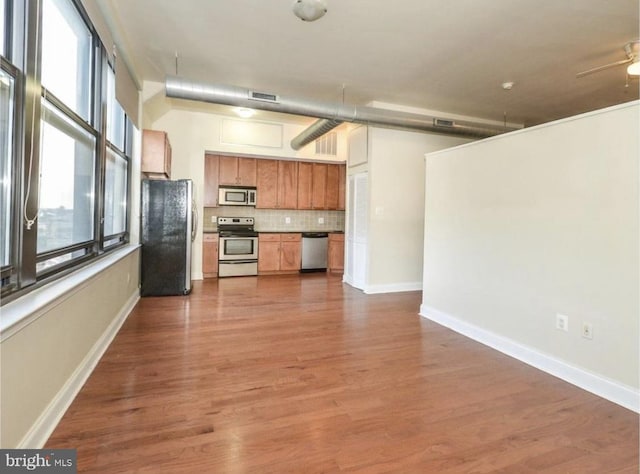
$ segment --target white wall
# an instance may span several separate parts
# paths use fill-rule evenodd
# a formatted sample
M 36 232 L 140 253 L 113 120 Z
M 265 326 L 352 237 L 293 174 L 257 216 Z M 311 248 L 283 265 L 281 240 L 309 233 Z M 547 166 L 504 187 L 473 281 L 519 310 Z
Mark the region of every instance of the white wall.
M 624 405 L 638 409 L 639 263 L 639 103 L 635 102 L 427 155 L 424 277 L 422 314 Z M 569 316 L 569 332 L 555 329 L 556 313 Z M 593 323 L 593 341 L 581 337 L 582 322 Z
M 0 447 L 5 448 L 40 448 L 53 430 L 118 330 L 139 298 L 138 282 L 139 276 L 139 249 L 115 251 L 126 256 L 117 259 L 112 255 L 25 296 L 29 304 L 40 307 L 28 315 L 13 328 L 3 332 L 0 348 L 0 398 L 2 402 L 2 420 L 0 428 Z M 19 299 L 3 307 L 3 314 L 7 315 L 23 303 Z M 93 271 L 92 267 L 104 267 L 110 260 L 118 260 L 101 270 Z M 54 300 L 47 297 L 51 292 L 60 293 Z M 65 291 L 58 291 L 57 287 L 64 287 Z M 76 282 L 70 286 L 69 280 Z
M 373 127 L 369 127 L 368 138 L 369 205 L 368 248 L 367 293 L 418 290 L 422 288 L 422 273 L 424 230 L 424 172 L 425 168 L 424 151 L 432 151 L 467 143 L 470 139 L 452 136 Z

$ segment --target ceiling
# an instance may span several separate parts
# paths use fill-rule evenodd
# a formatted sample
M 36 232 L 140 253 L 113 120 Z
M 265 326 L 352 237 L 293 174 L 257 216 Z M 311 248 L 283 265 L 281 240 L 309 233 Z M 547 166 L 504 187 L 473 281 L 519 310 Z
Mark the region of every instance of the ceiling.
M 635 0 L 460 0 L 451 3 L 440 0 L 403 0 L 399 2 L 376 0 L 327 0 L 328 14 L 314 22 L 303 22 L 292 14 L 292 0 L 97 0 L 109 23 L 117 26 L 116 40 L 128 53 L 127 61 L 134 67 L 138 80 L 164 81 L 166 74 L 176 74 L 176 52 L 178 74 L 189 79 L 233 85 L 284 96 L 361 105 L 376 101 L 495 120 L 533 125 L 639 98 L 638 78 L 626 82 L 626 65 L 576 79 L 577 72 L 626 58 L 623 48 L 627 42 L 640 38 L 639 1 Z M 516 84 L 508 92 L 500 84 L 511 80 Z

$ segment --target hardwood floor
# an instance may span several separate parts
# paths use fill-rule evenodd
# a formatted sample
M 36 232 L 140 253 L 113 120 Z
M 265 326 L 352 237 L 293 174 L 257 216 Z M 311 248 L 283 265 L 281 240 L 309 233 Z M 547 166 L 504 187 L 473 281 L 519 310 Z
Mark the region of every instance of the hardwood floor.
M 46 445 L 51 448 L 78 448 L 79 472 L 230 473 L 307 473 L 330 472 L 391 473 L 638 473 L 638 415 L 514 360 L 418 316 L 420 292 L 367 296 L 341 283 L 340 277 L 311 274 L 197 281 L 190 297 L 142 298 Z

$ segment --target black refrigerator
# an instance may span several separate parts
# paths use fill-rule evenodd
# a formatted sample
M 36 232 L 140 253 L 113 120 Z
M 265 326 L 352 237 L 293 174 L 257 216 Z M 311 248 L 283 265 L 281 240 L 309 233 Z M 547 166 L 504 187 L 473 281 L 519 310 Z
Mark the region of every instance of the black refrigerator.
M 191 290 L 191 265 L 192 243 L 194 239 L 197 222 L 193 200 L 193 186 L 191 180 L 143 180 L 141 190 L 141 296 L 164 296 L 189 294 Z

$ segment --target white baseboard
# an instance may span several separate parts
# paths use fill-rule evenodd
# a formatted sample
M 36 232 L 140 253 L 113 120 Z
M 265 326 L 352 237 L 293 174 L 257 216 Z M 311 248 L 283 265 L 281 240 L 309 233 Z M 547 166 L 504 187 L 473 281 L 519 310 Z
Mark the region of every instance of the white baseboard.
M 94 369 L 134 307 L 140 298 L 138 289 L 130 297 L 121 310 L 93 346 L 73 373 L 19 443 L 16 449 L 38 449 L 42 448 Z
M 540 352 L 535 349 L 516 342 L 510 339 L 454 317 L 436 309 L 423 304 L 420 308 L 420 315 L 450 329 L 543 371 L 635 412 L 640 413 L 640 391 L 631 387 L 578 367 L 573 366 L 562 360 Z
M 417 282 L 407 282 L 390 284 L 382 285 L 367 285 L 364 290 L 365 294 L 392 293 L 396 292 L 417 291 L 422 291 L 422 281 Z

